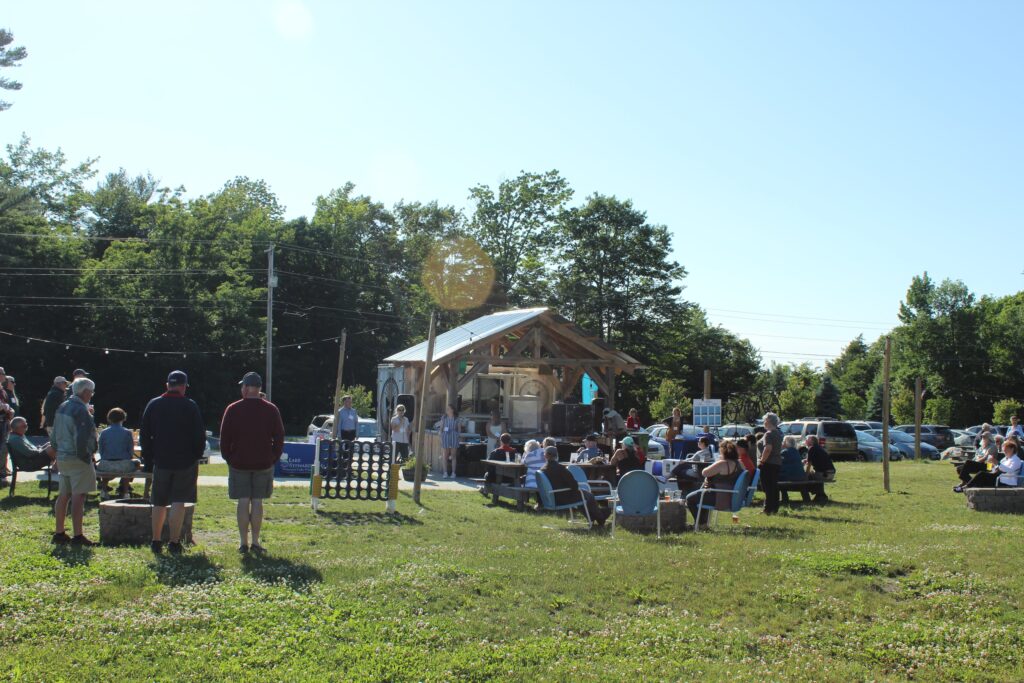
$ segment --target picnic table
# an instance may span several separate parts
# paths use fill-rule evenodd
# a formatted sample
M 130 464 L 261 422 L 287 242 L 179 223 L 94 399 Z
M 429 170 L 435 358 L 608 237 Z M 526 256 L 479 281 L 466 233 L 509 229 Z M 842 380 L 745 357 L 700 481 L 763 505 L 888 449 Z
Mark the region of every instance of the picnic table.
M 498 460 L 483 460 L 483 464 L 491 474 L 485 492 L 492 497 L 492 503 L 497 504 L 500 497 L 509 498 L 516 501 L 517 509 L 523 510 L 530 497 L 537 493 L 537 489 L 523 486 L 522 482 L 527 469 L 525 464 Z M 582 468 L 588 480 L 602 480 L 607 481 L 614 487 L 617 481 L 616 466 L 607 464 L 573 463 Z

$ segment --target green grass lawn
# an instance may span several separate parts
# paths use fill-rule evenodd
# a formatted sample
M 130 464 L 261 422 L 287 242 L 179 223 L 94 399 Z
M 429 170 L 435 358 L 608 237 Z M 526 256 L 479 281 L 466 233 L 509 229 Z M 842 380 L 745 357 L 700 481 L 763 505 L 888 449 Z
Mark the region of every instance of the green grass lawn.
M 829 506 L 788 509 L 772 519 L 745 510 L 738 525 L 725 522 L 712 534 L 682 534 L 660 540 L 619 530 L 614 537 L 569 526 L 563 518 L 496 507 L 473 493 L 428 493 L 421 510 L 403 493 L 396 517 L 382 514 L 383 504 L 327 501 L 315 516 L 302 489 L 279 489 L 269 505 L 264 542 L 271 554 L 263 559 L 238 557 L 232 506 L 223 488 L 203 488 L 195 519 L 197 543 L 183 559 L 153 558 L 145 547 L 55 551 L 48 543 L 52 520 L 43 491 L 22 483 L 15 498 L 0 501 L 0 679 L 21 680 L 473 680 L 750 680 L 1024 680 L 1024 618 L 1020 572 L 1024 518 L 967 512 L 962 496 L 950 493 L 952 467 L 945 463 L 898 463 L 893 465 L 893 494 L 882 492 L 880 464 L 842 464 Z M 98 535 L 95 507 L 89 505 L 86 532 Z

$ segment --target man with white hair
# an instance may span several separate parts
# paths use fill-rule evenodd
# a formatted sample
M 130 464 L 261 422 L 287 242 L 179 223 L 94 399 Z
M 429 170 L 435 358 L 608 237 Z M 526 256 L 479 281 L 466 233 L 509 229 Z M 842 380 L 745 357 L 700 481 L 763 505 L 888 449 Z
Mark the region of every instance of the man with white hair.
M 763 418 L 765 433 L 758 442 L 757 447 L 759 468 L 761 473 L 760 482 L 765 494 L 763 513 L 769 515 L 774 514 L 778 511 L 780 494 L 778 484 L 782 461 L 782 436 L 778 428 L 780 420 L 777 414 L 769 412 L 765 414 Z
M 75 380 L 71 386 L 72 396 L 57 409 L 51 437 L 56 452 L 59 471 L 59 494 L 55 504 L 55 532 L 51 542 L 62 545 L 69 543 L 78 546 L 91 546 L 95 544 L 84 536 L 83 527 L 85 496 L 96 489 L 96 475 L 93 463 L 93 455 L 98 447 L 95 425 L 87 406 L 94 394 L 95 386 L 93 381 L 84 377 Z M 65 522 L 70 500 L 74 536 L 69 538 L 65 531 Z
M 41 413 L 40 428 L 44 428 L 49 436 L 52 432 L 55 416 L 57 410 L 64 400 L 69 382 L 64 376 L 56 376 L 42 404 Z

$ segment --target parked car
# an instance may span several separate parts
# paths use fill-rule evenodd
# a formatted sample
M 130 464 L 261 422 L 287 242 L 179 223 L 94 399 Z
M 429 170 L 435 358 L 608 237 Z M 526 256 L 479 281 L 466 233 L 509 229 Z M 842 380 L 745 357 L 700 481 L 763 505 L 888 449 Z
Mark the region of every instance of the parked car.
M 889 431 L 889 437 L 891 446 L 899 450 L 905 459 L 911 459 L 915 458 L 914 438 L 913 434 L 908 434 L 904 432 L 893 429 Z M 941 458 L 941 452 L 930 444 L 922 440 L 921 445 L 921 452 L 922 458 L 937 460 Z M 880 429 L 878 430 L 868 430 L 868 434 L 880 439 L 882 433 Z
M 859 455 L 856 431 L 850 424 L 836 420 L 822 420 L 818 421 L 797 421 L 780 423 L 779 428 L 784 437 L 790 435 L 797 437 L 800 442 L 801 453 L 806 449 L 803 442 L 806 437 L 812 435 L 817 437 L 820 445 L 828 451 L 833 460 L 856 460 Z
M 676 441 L 682 441 L 682 448 L 681 455 L 685 457 L 699 450 L 697 442 L 699 436 L 704 433 L 702 430 L 692 425 L 683 425 L 682 432 L 676 436 Z M 647 428 L 652 437 L 652 441 L 656 440 L 667 449 L 665 457 L 672 457 L 672 445 L 664 438 L 668 428 L 665 424 L 654 424 Z M 717 448 L 718 439 L 714 434 L 710 434 L 711 445 L 713 449 Z
M 332 415 L 328 414 L 323 414 L 319 415 L 316 415 L 308 426 L 307 431 L 307 437 L 313 436 L 319 429 L 323 428 L 326 421 L 331 420 Z
M 971 449 L 975 448 L 975 441 L 977 435 L 965 430 L 955 429 L 950 429 L 954 435 L 954 442 L 957 447 L 962 448 Z
M 954 436 L 949 426 L 942 425 L 921 425 L 921 437 L 922 441 L 929 443 L 937 448 L 940 452 L 955 445 Z M 898 425 L 894 429 L 914 435 L 915 425 Z
M 966 428 L 964 431 L 970 432 L 973 436 L 977 437 L 980 433 L 982 429 L 983 425 L 977 425 Z M 1010 426 L 994 425 L 990 425 L 995 429 L 998 434 L 1005 436 Z
M 873 421 L 860 421 L 848 420 L 847 423 L 854 427 L 855 430 L 860 431 L 881 430 L 883 426 L 881 422 Z
M 717 433 L 718 437 L 723 438 L 734 438 L 746 436 L 754 432 L 754 428 L 748 424 L 728 424 L 718 428 Z
M 865 431 L 860 431 L 854 430 L 858 452 L 858 459 L 862 461 L 873 462 L 878 462 L 884 460 L 883 442 L 878 438 Z M 902 460 L 902 453 L 896 448 L 890 448 L 890 460 Z
M 379 428 L 376 421 L 368 418 L 360 418 L 358 422 L 356 441 L 373 442 L 379 440 Z M 323 423 L 322 427 L 316 430 L 314 433 L 322 438 L 331 438 L 333 431 L 334 420 L 332 416 L 328 416 L 328 419 Z

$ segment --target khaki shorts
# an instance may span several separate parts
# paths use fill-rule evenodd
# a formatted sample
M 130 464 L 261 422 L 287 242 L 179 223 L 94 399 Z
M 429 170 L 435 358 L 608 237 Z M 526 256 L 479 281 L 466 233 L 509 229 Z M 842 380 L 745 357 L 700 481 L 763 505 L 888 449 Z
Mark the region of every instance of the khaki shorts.
M 140 462 L 132 459 L 118 460 L 105 460 L 101 459 L 96 466 L 96 471 L 102 474 L 122 474 L 137 472 L 141 466 Z
M 242 498 L 257 499 L 271 498 L 274 482 L 274 467 L 263 470 L 245 470 L 229 467 L 229 473 L 228 490 L 230 499 L 235 500 Z
M 75 458 L 65 458 L 59 457 L 57 461 L 59 472 L 59 495 L 74 495 L 87 494 L 96 490 L 96 474 L 95 469 L 91 461 L 87 463 Z

